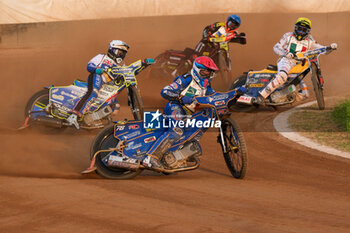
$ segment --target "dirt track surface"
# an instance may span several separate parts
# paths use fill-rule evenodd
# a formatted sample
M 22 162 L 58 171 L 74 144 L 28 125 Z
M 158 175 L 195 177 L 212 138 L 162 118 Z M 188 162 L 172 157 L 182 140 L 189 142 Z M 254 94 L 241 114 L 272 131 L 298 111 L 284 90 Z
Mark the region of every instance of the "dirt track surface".
M 70 129 L 59 134 L 44 134 L 33 131 L 17 132 L 12 130 L 22 123 L 24 106 L 29 97 L 43 86 L 54 84 L 61 85 L 69 83 L 76 77 L 86 78 L 85 65 L 98 52 L 104 52 L 108 41 L 115 39 L 125 40 L 132 46 L 127 59 L 128 63 L 140 58 L 153 57 L 166 49 L 182 49 L 187 46 L 193 47 L 199 39 L 203 26 L 224 18 L 218 15 L 207 16 L 193 16 L 150 18 L 47 24 L 36 25 L 13 37 L 17 39 L 11 49 L 0 49 L 0 63 L 3 85 L 0 95 L 0 104 L 3 111 L 0 117 L 0 206 L 0 232 L 310 232 L 350 232 L 350 164 L 348 160 L 315 151 L 289 141 L 273 131 L 272 120 L 283 108 L 276 111 L 265 109 L 249 114 L 237 113 L 232 114 L 243 130 L 249 152 L 248 171 L 244 180 L 233 179 L 226 167 L 214 132 L 207 133 L 202 139 L 203 153 L 201 166 L 198 170 L 167 176 L 146 172 L 133 180 L 117 181 L 102 179 L 94 174 L 83 176 L 78 173 L 89 165 L 89 148 L 96 132 L 76 132 Z M 244 23 L 241 30 L 248 34 L 247 46 L 230 45 L 235 77 L 248 69 L 260 69 L 277 59 L 272 53 L 272 46 L 293 23 L 297 15 L 278 15 L 248 14 L 242 16 Z M 339 28 L 327 34 L 320 25 L 328 27 L 335 22 L 342 22 L 344 28 L 350 25 L 349 14 L 337 14 L 319 15 L 308 15 L 313 21 L 313 34 L 323 45 L 336 41 L 341 49 L 320 60 L 326 81 L 325 96 L 348 94 L 349 79 L 346 75 L 349 70 L 344 59 L 350 51 L 348 32 Z M 140 87 L 146 106 L 161 107 L 166 103 L 159 98 L 160 88 L 171 81 L 158 77 L 149 77 L 146 72 L 139 76 Z M 131 117 L 128 108 L 123 106 L 121 119 Z M 125 92 L 120 97 L 121 104 L 125 106 Z M 275 27 L 265 27 L 267 22 L 276 22 Z

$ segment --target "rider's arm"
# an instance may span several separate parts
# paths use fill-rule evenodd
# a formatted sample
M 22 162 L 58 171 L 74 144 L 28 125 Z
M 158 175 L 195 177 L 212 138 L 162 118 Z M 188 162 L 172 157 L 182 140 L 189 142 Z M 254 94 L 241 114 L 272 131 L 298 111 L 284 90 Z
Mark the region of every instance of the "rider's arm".
M 242 32 L 238 34 L 238 33 L 239 32 L 235 31 L 233 32 L 235 36 L 231 39 L 230 40 L 229 42 L 244 44 L 246 44 L 246 34 L 243 32 Z
M 274 52 L 279 56 L 285 56 L 285 55 L 287 51 L 287 47 L 290 37 L 292 34 L 291 32 L 287 32 L 289 33 L 285 33 L 282 37 L 281 39 L 278 43 L 277 42 L 273 48 Z
M 216 23 L 209 25 L 208 26 L 204 28 L 203 33 L 203 38 L 201 38 L 205 41 L 208 41 L 209 37 L 219 29 L 222 25 L 220 23 L 216 22 Z
M 161 96 L 166 99 L 171 101 L 173 100 L 177 100 L 179 96 L 181 91 L 182 91 L 185 80 L 182 76 L 179 76 L 175 78 L 175 80 L 171 84 L 163 88 L 161 92 Z
M 98 66 L 101 62 L 104 56 L 105 55 L 99 54 L 98 54 L 89 61 L 87 67 L 88 72 L 93 73 Z
M 215 91 L 211 86 L 210 84 L 207 88 L 206 93 L 206 95 L 210 95 L 215 93 Z
M 309 35 L 310 45 L 310 50 L 317 49 L 325 46 L 322 45 L 317 43 L 311 35 Z

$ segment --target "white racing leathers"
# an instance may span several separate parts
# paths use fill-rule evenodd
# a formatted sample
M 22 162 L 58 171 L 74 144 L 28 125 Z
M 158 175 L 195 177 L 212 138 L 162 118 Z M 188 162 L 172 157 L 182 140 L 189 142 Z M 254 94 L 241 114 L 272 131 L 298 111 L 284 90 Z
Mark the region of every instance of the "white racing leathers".
M 280 57 L 277 63 L 278 71 L 276 76 L 264 89 L 260 91 L 260 95 L 265 99 L 276 89 L 282 85 L 287 81 L 288 74 L 292 68 L 296 65 L 298 61 L 293 58 L 288 58 L 285 56 L 289 53 L 295 54 L 299 52 L 303 52 L 309 50 L 317 49 L 324 46 L 316 43 L 312 36 L 310 35 L 306 38 L 304 40 L 298 41 L 295 36 L 293 32 L 289 32 L 284 34 L 280 41 L 276 43 L 273 49 L 276 54 L 280 56 Z

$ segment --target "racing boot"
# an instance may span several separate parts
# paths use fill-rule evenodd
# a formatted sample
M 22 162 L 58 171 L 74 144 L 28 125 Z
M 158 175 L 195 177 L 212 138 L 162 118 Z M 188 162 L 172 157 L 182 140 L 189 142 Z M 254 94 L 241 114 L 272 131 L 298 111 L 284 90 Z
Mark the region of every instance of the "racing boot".
M 75 129 L 80 129 L 80 127 L 78 121 L 78 117 L 81 117 L 82 114 L 80 112 L 73 110 L 71 115 L 66 119 L 69 124 L 69 125 L 73 125 L 77 128 Z
M 259 93 L 258 96 L 252 100 L 252 103 L 255 104 L 261 105 L 262 104 L 266 101 L 265 100 Z
M 288 76 L 288 72 L 287 72 L 283 70 L 279 72 L 278 73 L 275 78 L 271 80 L 263 90 L 259 91 L 259 95 L 260 94 L 255 100 L 257 104 L 259 104 L 263 103 L 268 96 L 278 88 L 284 84 L 287 80 Z
M 160 162 L 160 161 L 165 153 L 170 149 L 174 142 L 178 140 L 182 135 L 183 134 L 183 130 L 179 128 L 176 127 L 169 130 L 171 132 L 166 132 L 160 137 L 159 138 L 149 150 L 147 153 L 147 157 L 142 161 L 143 165 L 148 169 L 156 171 L 161 172 L 163 171 L 163 167 Z

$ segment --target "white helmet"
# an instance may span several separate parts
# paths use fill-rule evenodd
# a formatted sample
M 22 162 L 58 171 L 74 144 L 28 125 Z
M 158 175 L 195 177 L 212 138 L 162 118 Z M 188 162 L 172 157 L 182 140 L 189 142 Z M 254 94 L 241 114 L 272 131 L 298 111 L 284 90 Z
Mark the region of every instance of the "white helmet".
M 110 42 L 107 55 L 112 59 L 118 64 L 120 64 L 123 60 L 126 55 L 129 48 L 129 45 L 124 42 L 120 40 L 114 40 Z

